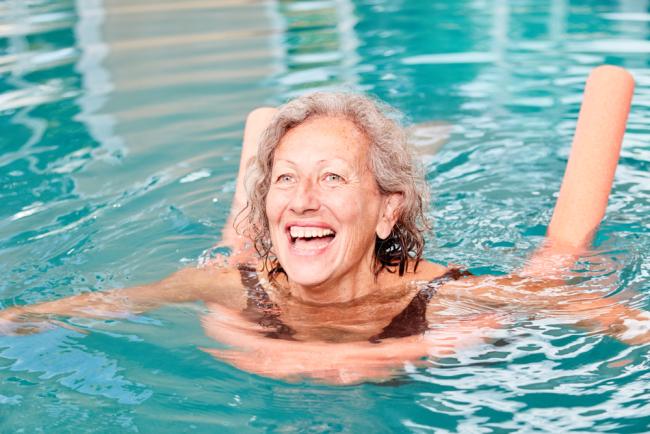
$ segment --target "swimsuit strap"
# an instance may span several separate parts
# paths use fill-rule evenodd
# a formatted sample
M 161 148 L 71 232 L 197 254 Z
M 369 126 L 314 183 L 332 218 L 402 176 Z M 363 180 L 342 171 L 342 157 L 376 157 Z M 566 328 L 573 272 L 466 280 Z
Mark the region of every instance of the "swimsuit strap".
M 293 336 L 296 331 L 280 320 L 280 309 L 278 305 L 272 301 L 259 280 L 255 267 L 248 265 L 242 264 L 237 267 L 240 273 L 240 279 L 247 291 L 247 304 L 243 314 L 246 318 L 256 323 L 269 330 L 264 332 L 264 336 L 277 339 L 294 340 Z
M 444 274 L 427 283 L 424 287 L 419 290 L 405 309 L 391 320 L 391 322 L 378 334 L 368 340 L 373 343 L 378 343 L 380 340 L 390 338 L 398 338 L 421 334 L 427 331 L 429 327 L 426 317 L 426 312 L 428 304 L 438 288 L 443 284 L 452 280 L 457 280 L 463 277 L 473 275 L 468 271 L 457 269 L 450 269 Z

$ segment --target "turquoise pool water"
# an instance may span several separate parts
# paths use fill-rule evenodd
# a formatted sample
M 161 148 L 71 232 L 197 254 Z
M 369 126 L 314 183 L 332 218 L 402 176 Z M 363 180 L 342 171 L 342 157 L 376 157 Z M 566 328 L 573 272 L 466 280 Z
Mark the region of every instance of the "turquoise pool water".
M 244 115 L 255 106 L 281 103 L 290 97 L 313 89 L 342 88 L 371 93 L 402 110 L 408 123 L 430 122 L 420 146 L 445 141 L 440 151 L 424 157 L 432 193 L 435 230 L 426 250 L 427 259 L 464 264 L 476 273 L 506 273 L 521 264 L 542 239 L 567 157 L 585 78 L 591 68 L 604 62 L 624 66 L 636 76 L 637 88 L 608 213 L 596 237 L 596 249 L 613 263 L 606 271 L 616 278 L 607 290 L 637 308 L 650 309 L 650 3 L 646 1 L 444 1 L 346 0 L 250 2 L 231 0 L 129 2 L 113 0 L 42 1 L 0 0 L 0 305 L 4 307 L 149 282 L 195 263 L 219 238 L 234 187 Z M 650 432 L 650 345 L 627 346 L 603 334 L 567 327 L 553 318 L 525 318 L 504 330 L 501 345 L 482 345 L 409 374 L 400 384 L 335 387 L 305 383 L 292 384 L 251 375 L 218 362 L 197 348 L 212 345 L 201 330 L 198 306 L 169 307 L 125 320 L 66 320 L 87 334 L 60 327 L 32 336 L 0 336 L 0 432 L 533 432 Z

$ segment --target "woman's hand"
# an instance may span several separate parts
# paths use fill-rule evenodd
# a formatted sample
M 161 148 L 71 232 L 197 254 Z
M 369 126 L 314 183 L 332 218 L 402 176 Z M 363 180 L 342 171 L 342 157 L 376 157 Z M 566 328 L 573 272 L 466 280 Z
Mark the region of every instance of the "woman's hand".
M 459 349 L 481 343 L 489 330 L 499 326 L 495 315 L 480 315 L 468 319 L 454 320 L 422 335 L 403 338 L 387 339 L 379 343 L 371 343 L 366 341 L 341 343 L 292 341 L 268 338 L 261 335 L 263 328 L 243 318 L 237 313 L 212 305 L 211 312 L 202 318 L 202 323 L 207 336 L 231 347 L 230 349 L 201 349 L 207 353 L 240 369 L 268 377 L 290 381 L 298 381 L 306 378 L 320 382 L 340 385 L 355 384 L 367 381 L 386 381 L 404 372 L 405 364 L 425 365 L 433 358 L 453 356 Z
M 630 300 L 619 295 L 608 296 L 617 283 L 617 273 L 612 273 L 607 267 L 600 270 L 602 275 L 584 282 L 569 283 L 559 278 L 515 275 L 499 276 L 486 275 L 469 277 L 461 280 L 447 282 L 438 289 L 438 296 L 433 302 L 445 304 L 447 300 L 477 302 L 482 305 L 496 307 L 502 313 L 515 312 L 559 318 L 581 328 L 586 328 L 596 333 L 605 333 L 627 344 L 636 345 L 650 342 L 650 312 L 638 309 L 630 305 Z M 430 305 L 429 310 L 434 310 Z
M 38 333 L 54 328 L 56 322 L 52 321 L 48 318 L 41 315 L 35 315 L 29 312 L 23 307 L 16 306 L 0 311 L 0 335 L 11 336 L 22 335 L 26 335 Z

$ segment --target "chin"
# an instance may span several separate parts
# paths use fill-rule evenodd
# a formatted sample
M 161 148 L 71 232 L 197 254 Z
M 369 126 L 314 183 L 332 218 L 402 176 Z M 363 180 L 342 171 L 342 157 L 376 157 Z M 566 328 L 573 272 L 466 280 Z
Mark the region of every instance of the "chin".
M 305 287 L 314 287 L 322 284 L 328 280 L 329 274 L 322 272 L 324 271 L 322 267 L 299 266 L 294 265 L 294 266 L 283 267 L 289 281 L 290 282 Z

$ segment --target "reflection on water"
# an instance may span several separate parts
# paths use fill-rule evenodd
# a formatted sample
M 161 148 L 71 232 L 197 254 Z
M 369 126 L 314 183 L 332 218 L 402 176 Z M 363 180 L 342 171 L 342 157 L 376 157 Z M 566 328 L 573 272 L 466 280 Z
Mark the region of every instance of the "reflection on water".
M 519 267 L 542 238 L 567 157 L 584 80 L 591 67 L 607 62 L 630 68 L 638 85 L 608 214 L 596 238 L 596 253 L 577 266 L 572 289 L 619 296 L 611 301 L 649 310 L 650 118 L 650 24 L 647 1 L 567 2 L 504 1 L 420 2 L 378 0 L 268 1 L 217 0 L 132 2 L 113 0 L 10 1 L 0 2 L 0 276 L 0 305 L 24 304 L 151 281 L 195 261 L 219 236 L 233 190 L 243 121 L 248 110 L 315 89 L 341 88 L 372 93 L 403 111 L 411 123 L 427 123 L 415 130 L 418 143 L 426 150 L 427 179 L 433 193 L 435 230 L 425 255 L 435 261 L 464 264 L 477 273 L 506 273 Z M 0 427 L 7 431 L 65 430 L 210 431 L 216 426 L 232 431 L 425 431 L 476 432 L 485 430 L 646 432 L 650 373 L 647 345 L 628 346 L 606 336 L 570 326 L 576 319 L 522 315 L 491 341 L 411 372 L 402 386 L 334 388 L 309 384 L 288 384 L 250 375 L 216 362 L 196 347 L 215 345 L 200 329 L 201 307 L 183 306 L 121 321 L 68 321 L 77 331 L 57 328 L 30 337 L 0 337 Z
M 354 28 L 357 22 L 352 3 L 348 0 L 337 0 L 322 2 L 279 2 L 272 17 L 283 34 L 278 51 L 283 69 L 276 75 L 278 84 L 283 87 L 285 96 L 295 96 L 304 90 L 326 90 L 343 86 L 352 89 L 357 87 L 359 81 L 358 77 L 359 57 L 357 50 L 359 42 Z

